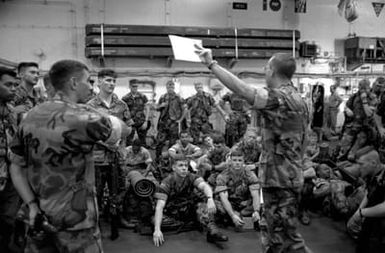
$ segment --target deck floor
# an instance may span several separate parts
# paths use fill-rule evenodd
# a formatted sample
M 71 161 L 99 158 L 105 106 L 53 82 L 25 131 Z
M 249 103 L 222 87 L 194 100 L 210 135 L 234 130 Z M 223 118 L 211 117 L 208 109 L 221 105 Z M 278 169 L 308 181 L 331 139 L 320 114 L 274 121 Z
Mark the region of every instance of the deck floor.
M 194 231 L 177 234 L 165 234 L 165 242 L 161 247 L 157 248 L 153 245 L 151 236 L 141 236 L 135 233 L 131 230 L 120 230 L 120 237 L 115 241 L 109 241 L 107 227 L 105 227 L 103 234 L 103 244 L 105 253 L 147 253 L 152 252 L 163 253 L 195 253 L 218 252 L 240 252 L 244 253 L 253 252 L 262 252 L 260 244 L 259 232 L 254 231 L 250 231 L 239 233 L 234 232 L 231 228 L 222 230 L 229 236 L 229 242 L 221 244 L 222 249 L 215 245 L 205 241 L 205 236 L 200 232 Z M 348 236 L 345 231 L 345 226 L 343 222 L 339 221 L 334 221 L 329 218 L 320 216 L 316 214 L 312 214 L 312 223 L 308 226 L 300 226 L 299 230 L 305 239 L 308 247 L 315 253 L 354 253 L 354 243 Z

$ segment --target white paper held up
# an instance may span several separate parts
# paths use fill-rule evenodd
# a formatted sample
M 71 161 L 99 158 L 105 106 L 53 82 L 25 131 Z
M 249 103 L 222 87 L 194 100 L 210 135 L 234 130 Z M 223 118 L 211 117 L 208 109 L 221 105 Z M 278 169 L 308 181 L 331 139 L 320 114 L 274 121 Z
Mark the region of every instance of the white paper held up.
M 179 36 L 173 35 L 169 35 L 169 39 L 170 39 L 175 59 L 178 60 L 194 62 L 201 62 L 201 61 L 199 57 L 195 52 L 196 49 L 194 45 L 196 44 L 201 46 L 202 44 L 202 40 L 186 38 Z

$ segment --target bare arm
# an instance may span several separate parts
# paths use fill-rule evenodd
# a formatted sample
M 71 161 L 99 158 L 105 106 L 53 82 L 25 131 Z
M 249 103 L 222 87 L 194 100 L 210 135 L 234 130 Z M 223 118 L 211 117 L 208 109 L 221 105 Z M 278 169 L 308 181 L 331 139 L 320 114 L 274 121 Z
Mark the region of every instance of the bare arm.
M 16 164 L 12 164 L 10 170 L 12 181 L 18 193 L 25 203 L 27 203 L 35 199 L 35 196 L 27 180 L 27 178 L 25 174 L 20 166 Z
M 234 217 L 232 216 L 235 215 L 235 214 L 231 205 L 231 204 L 228 199 L 228 193 L 227 191 L 223 191 L 219 193 L 219 196 L 223 206 L 227 213 L 230 217 Z
M 213 63 L 212 53 L 210 49 L 206 49 L 198 45 L 196 45 L 197 50 L 196 51 L 202 61 L 205 65 L 210 67 L 214 75 L 228 88 L 235 93 L 245 98 L 248 103 L 254 104 L 255 93 L 253 88 L 233 74 L 216 63 Z
M 35 202 L 35 195 L 32 190 L 28 182 L 27 178 L 25 174 L 20 166 L 16 164 L 12 164 L 10 170 L 11 178 L 14 185 L 17 191 L 24 202 L 28 204 L 29 210 L 29 224 L 32 228 L 34 226 L 35 220 L 37 214 L 40 213 L 40 209 L 38 205 L 38 201 Z
M 158 199 L 157 202 L 155 210 L 154 221 L 154 226 L 153 241 L 155 245 L 155 246 L 159 247 L 164 241 L 164 239 L 163 235 L 161 231 L 161 225 L 163 216 L 163 212 L 166 202 L 167 201 L 163 200 Z
M 259 213 L 260 207 L 260 199 L 259 195 L 260 195 L 258 190 L 256 189 L 250 189 L 252 188 L 249 189 L 252 197 L 253 209 L 254 211 L 258 211 Z
M 207 198 L 207 207 L 209 214 L 214 214 L 216 211 L 216 207 L 213 198 L 213 193 L 211 188 L 207 183 L 203 181 L 204 182 L 198 183 L 200 184 L 196 187 L 200 190 L 203 191 L 205 195 Z
M 367 217 L 380 218 L 385 217 L 385 201 L 381 203 L 371 207 L 362 208 L 361 212 L 363 217 Z

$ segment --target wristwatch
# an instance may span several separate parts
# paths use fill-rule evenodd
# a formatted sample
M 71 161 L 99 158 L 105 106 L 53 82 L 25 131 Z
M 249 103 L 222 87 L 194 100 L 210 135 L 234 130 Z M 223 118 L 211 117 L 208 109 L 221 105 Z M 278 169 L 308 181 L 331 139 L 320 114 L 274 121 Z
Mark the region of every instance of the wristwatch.
M 207 66 L 209 70 L 210 69 L 211 70 L 213 65 L 217 64 L 219 63 L 215 60 L 211 61 Z

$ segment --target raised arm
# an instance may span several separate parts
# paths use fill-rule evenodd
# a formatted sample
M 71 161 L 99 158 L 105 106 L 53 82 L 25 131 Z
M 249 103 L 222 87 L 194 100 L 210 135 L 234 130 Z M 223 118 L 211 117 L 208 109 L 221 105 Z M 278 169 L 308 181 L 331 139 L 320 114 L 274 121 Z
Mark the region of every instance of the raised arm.
M 228 88 L 235 93 L 245 98 L 248 103 L 254 104 L 255 93 L 253 88 L 249 85 L 227 70 L 222 67 L 215 61 L 213 59 L 211 50 L 202 47 L 198 45 L 195 45 L 196 49 L 196 52 L 199 56 L 203 64 L 205 64 L 222 83 Z

